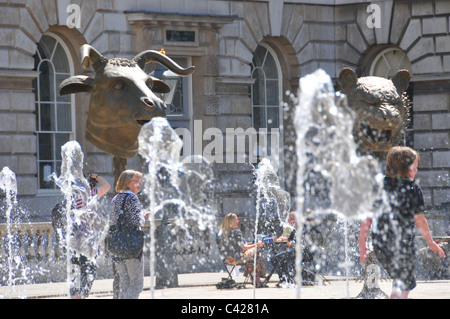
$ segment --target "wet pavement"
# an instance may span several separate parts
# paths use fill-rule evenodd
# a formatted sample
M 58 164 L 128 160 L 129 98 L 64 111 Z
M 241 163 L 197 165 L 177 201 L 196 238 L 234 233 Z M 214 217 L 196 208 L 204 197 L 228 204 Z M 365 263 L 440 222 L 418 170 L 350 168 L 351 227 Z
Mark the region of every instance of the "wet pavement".
M 217 289 L 216 284 L 226 277 L 226 273 L 202 273 L 178 274 L 178 287 L 161 289 L 151 289 L 150 277 L 145 277 L 143 291 L 140 295 L 140 299 L 177 299 L 182 300 L 219 299 L 250 300 L 254 299 L 261 300 L 292 299 L 355 299 L 363 289 L 363 282 L 355 279 L 346 279 L 342 277 L 324 276 L 326 280 L 313 286 L 303 286 L 299 289 L 292 287 L 277 288 L 278 277 L 274 275 L 268 283 L 268 287 L 254 289 L 252 284 L 246 284 L 245 289 Z M 0 298 L 51 299 L 68 299 L 68 284 L 64 282 L 54 283 L 17 286 L 12 290 L 7 287 L 0 287 Z M 434 280 L 432 281 L 417 281 L 417 287 L 409 294 L 409 299 L 450 299 L 450 280 Z M 89 299 L 113 299 L 112 292 L 112 279 L 95 280 Z M 388 295 L 391 293 L 392 280 L 381 280 L 379 284 L 382 291 Z M 242 275 L 235 282 L 242 283 L 244 279 Z

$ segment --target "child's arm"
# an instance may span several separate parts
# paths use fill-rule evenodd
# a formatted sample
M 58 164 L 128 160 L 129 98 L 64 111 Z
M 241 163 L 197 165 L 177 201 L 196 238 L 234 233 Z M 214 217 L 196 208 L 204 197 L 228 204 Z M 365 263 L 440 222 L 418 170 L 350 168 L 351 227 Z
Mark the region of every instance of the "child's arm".
M 364 263 L 367 256 L 368 248 L 367 243 L 367 239 L 371 225 L 372 221 L 370 217 L 366 219 L 361 221 L 360 232 L 359 241 L 359 245 L 360 259 L 361 263 Z
M 420 232 L 422 236 L 425 240 L 430 248 L 434 253 L 438 252 L 441 257 L 445 259 L 445 254 L 441 247 L 437 245 L 437 244 L 433 239 L 430 232 L 427 220 L 426 219 L 424 214 L 419 214 L 414 216 L 415 223 Z

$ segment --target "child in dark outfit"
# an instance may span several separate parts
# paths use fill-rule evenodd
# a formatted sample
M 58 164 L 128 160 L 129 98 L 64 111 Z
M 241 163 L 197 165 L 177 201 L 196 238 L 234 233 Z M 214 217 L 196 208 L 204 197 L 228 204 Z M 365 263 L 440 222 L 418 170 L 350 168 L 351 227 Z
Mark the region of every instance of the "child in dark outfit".
M 416 285 L 414 274 L 415 251 L 414 242 L 415 238 L 414 223 L 433 252 L 445 258 L 445 253 L 432 239 L 425 215 L 425 207 L 421 188 L 414 180 L 420 160 L 418 153 L 407 147 L 393 147 L 388 153 L 386 160 L 386 176 L 384 180 L 384 188 L 388 195 L 389 209 L 384 210 L 378 218 L 373 231 L 373 247 L 377 259 L 393 279 L 393 286 L 391 298 L 407 298 L 410 292 Z M 361 229 L 359 241 L 359 246 L 361 262 L 364 262 L 368 252 L 368 248 L 366 242 L 368 233 L 372 222 L 370 218 L 361 223 Z

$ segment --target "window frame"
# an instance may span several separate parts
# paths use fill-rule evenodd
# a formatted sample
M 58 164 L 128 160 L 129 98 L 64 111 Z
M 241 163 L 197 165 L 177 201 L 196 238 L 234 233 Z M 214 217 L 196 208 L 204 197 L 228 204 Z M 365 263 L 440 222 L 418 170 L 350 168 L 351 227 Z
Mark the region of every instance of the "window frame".
M 371 63 L 369 73 L 371 76 L 375 75 L 375 67 L 381 58 L 382 59 L 383 59 L 388 66 L 390 67 L 388 71 L 393 68 L 395 68 L 400 71 L 400 67 L 405 58 L 405 56 L 408 60 L 410 68 L 408 70 L 411 74 L 411 63 L 406 53 L 402 50 L 396 47 L 390 47 L 383 50 L 377 54 Z M 397 51 L 400 52 L 404 55 L 400 63 L 396 66 L 388 62 L 385 55 L 393 51 Z M 382 76 L 387 78 L 389 74 L 386 74 Z
M 253 57 L 258 47 L 263 47 L 266 51 L 262 65 L 264 67 L 267 58 L 267 54 L 270 54 L 275 64 L 277 76 L 278 88 L 278 98 L 277 96 L 278 104 L 278 120 L 279 124 L 278 127 L 279 131 L 278 146 L 278 168 L 273 162 L 272 164 L 277 171 L 280 182 L 282 184 L 284 180 L 284 142 L 283 138 L 284 132 L 284 118 L 283 107 L 284 103 L 283 98 L 283 76 L 281 63 L 274 49 L 269 45 L 263 42 L 259 44 L 253 53 Z M 267 87 L 265 84 L 265 101 L 264 105 L 255 105 L 253 92 L 255 83 L 250 86 L 250 94 L 252 110 L 252 127 L 255 127 L 255 115 L 254 108 L 256 107 L 265 109 L 265 114 L 267 115 L 267 108 L 274 107 L 276 105 L 267 105 Z M 255 80 L 254 73 L 256 69 L 252 59 L 251 66 L 251 78 Z M 257 158 L 257 164 L 263 158 L 256 154 L 253 155 Z M 259 138 L 260 136 L 259 131 L 256 132 L 258 139 L 258 147 L 260 144 Z M 267 132 L 268 140 L 270 137 L 270 132 Z M 273 156 L 271 152 L 271 156 L 265 156 L 271 159 Z M 252 152 L 256 150 L 248 150 Z M 267 129 L 267 124 L 265 126 Z
M 181 87 L 182 91 L 183 111 L 182 113 L 171 113 L 170 110 L 171 105 L 167 105 L 166 118 L 174 130 L 178 130 L 186 134 L 185 130 L 189 131 L 188 136 L 181 136 L 184 145 L 181 151 L 181 158 L 191 155 L 194 146 L 193 137 L 193 86 L 192 75 L 187 76 L 180 76 L 176 89 L 177 90 Z M 170 58 L 174 60 L 178 64 L 183 67 L 186 67 L 192 64 L 192 56 L 179 56 L 171 56 Z M 162 94 L 158 93 L 154 94 L 160 98 L 162 98 Z M 155 76 L 152 71 L 147 74 Z M 179 86 L 181 82 L 182 86 Z
M 183 113 L 178 113 L 170 114 L 170 106 L 168 106 L 167 114 L 168 122 L 172 119 L 176 121 L 185 121 L 189 123 L 187 128 L 191 129 L 192 123 L 192 76 L 190 75 L 184 77 L 180 77 L 176 90 L 180 87 L 179 83 L 181 82 L 183 83 L 182 87 L 183 101 Z M 186 59 L 186 66 L 191 65 L 192 57 L 182 56 L 172 57 L 172 59 L 177 60 L 177 58 L 179 63 L 179 59 Z
M 53 94 L 48 101 L 41 100 L 40 81 L 40 76 L 36 77 L 35 96 L 36 124 L 36 145 L 37 151 L 36 155 L 37 175 L 37 195 L 45 195 L 60 192 L 59 188 L 55 185 L 51 188 L 43 188 L 41 184 L 41 168 L 40 166 L 42 162 L 51 162 L 53 166 L 52 171 L 59 173 L 56 168 L 62 163 L 62 159 L 58 159 L 56 146 L 50 155 L 49 159 L 42 159 L 42 154 L 40 153 L 39 138 L 40 134 L 51 134 L 53 147 L 57 145 L 55 138 L 57 134 L 67 134 L 69 137 L 67 141 L 74 140 L 76 133 L 75 106 L 75 100 L 72 94 L 67 96 L 68 101 L 58 101 L 58 90 L 60 82 L 56 82 L 59 74 L 68 77 L 73 76 L 74 72 L 74 63 L 68 47 L 61 37 L 53 33 L 46 33 L 42 35 L 53 38 L 55 42 L 50 58 L 42 58 L 37 47 L 36 52 L 39 62 L 35 70 L 40 73 L 40 67 L 43 62 L 49 63 L 53 69 Z M 71 130 L 58 131 L 58 120 L 57 111 L 60 104 L 69 105 L 70 122 Z M 55 68 L 54 58 L 58 44 L 64 52 L 68 65 L 69 73 L 63 72 L 58 72 Z M 40 109 L 45 104 L 49 105 L 55 113 L 51 112 L 51 123 L 55 125 L 49 130 L 42 130 L 41 124 L 42 124 Z

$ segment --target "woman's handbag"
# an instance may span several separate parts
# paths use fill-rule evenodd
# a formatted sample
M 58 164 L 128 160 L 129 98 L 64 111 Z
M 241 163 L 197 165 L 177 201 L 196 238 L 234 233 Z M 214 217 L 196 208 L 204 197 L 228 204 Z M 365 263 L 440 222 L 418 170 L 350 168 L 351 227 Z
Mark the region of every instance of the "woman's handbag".
M 126 225 L 124 215 L 125 217 L 124 207 L 128 194 L 127 194 L 123 202 L 121 211 L 118 219 L 115 225 L 110 226 L 106 239 L 106 243 L 107 249 L 109 253 L 116 257 L 127 259 L 134 258 L 138 258 L 143 251 L 144 239 L 144 232 L 134 226 Z

